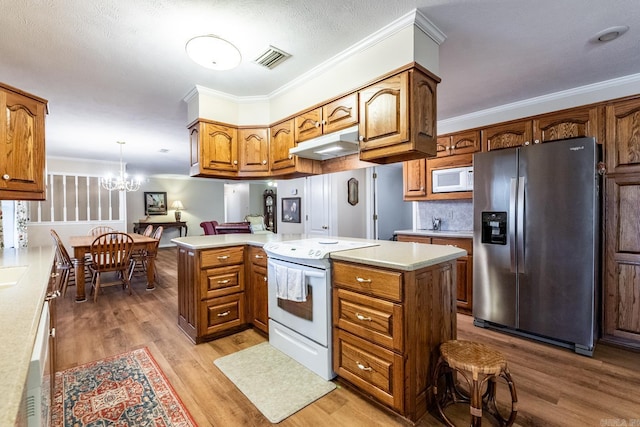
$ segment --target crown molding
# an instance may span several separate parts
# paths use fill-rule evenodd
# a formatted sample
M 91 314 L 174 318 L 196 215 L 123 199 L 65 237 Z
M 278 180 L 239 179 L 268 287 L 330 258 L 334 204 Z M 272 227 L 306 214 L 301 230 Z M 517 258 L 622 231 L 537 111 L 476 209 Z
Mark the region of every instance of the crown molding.
M 573 88 L 498 106 L 451 118 L 437 121 L 437 126 L 439 133 L 448 133 L 495 123 L 495 117 L 517 113 L 515 117 L 498 120 L 501 121 L 516 119 L 523 116 L 517 114 L 518 110 L 540 107 L 538 112 L 526 115 L 541 114 L 551 111 L 542 107 L 546 104 L 557 103 L 565 103 L 559 109 L 599 102 L 637 93 L 637 90 L 629 92 L 624 90 L 624 86 L 635 85 L 640 85 L 640 73 Z M 623 90 L 619 94 L 617 90 Z M 572 102 L 575 98 L 578 102 Z

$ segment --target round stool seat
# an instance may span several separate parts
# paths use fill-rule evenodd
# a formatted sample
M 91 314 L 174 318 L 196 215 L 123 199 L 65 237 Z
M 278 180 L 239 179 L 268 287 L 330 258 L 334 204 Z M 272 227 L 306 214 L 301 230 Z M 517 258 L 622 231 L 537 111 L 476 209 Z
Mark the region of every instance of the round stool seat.
M 503 355 L 499 352 L 483 344 L 475 342 L 459 340 L 442 343 L 440 347 L 440 351 L 443 358 L 451 368 L 469 371 L 477 380 L 478 374 L 491 375 L 499 375 L 506 366 L 507 362 Z
M 440 344 L 440 356 L 435 369 L 435 377 L 436 385 L 433 390 L 436 406 L 443 421 L 450 427 L 455 427 L 443 411 L 448 405 L 462 402 L 469 403 L 471 426 L 480 427 L 484 408 L 496 420 L 500 426 L 510 426 L 514 423 L 517 413 L 517 398 L 515 386 L 508 369 L 506 358 L 499 352 L 482 343 L 460 340 L 454 340 Z M 511 403 L 510 411 L 506 416 L 500 413 L 496 400 L 497 378 L 502 378 L 506 383 L 510 391 Z M 467 382 L 467 387 L 463 390 L 457 386 L 460 381 Z

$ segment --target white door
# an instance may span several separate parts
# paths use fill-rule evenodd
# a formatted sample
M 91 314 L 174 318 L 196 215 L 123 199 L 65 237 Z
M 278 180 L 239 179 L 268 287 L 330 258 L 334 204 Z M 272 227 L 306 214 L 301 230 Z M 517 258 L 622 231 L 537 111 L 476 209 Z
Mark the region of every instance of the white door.
M 306 213 L 303 213 L 305 220 L 305 233 L 312 235 L 320 235 L 327 236 L 331 235 L 330 224 L 330 178 L 328 174 L 313 176 L 306 178 L 306 188 L 305 190 L 307 203 L 306 204 Z

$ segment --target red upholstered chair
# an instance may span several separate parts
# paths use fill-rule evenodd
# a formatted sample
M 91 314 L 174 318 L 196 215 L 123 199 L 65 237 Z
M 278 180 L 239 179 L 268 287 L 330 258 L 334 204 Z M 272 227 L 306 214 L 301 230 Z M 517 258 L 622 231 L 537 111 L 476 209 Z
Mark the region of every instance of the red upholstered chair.
M 218 224 L 218 222 L 216 221 L 204 221 L 199 224 L 203 228 L 205 235 L 213 235 L 217 234 L 215 228 Z

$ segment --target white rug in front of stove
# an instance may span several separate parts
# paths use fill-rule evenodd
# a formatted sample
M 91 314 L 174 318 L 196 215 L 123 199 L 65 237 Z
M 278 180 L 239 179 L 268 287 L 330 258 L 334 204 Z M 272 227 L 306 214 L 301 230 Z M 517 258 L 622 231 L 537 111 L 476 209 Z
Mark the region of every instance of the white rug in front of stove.
M 262 413 L 271 423 L 278 423 L 336 388 L 333 382 L 325 380 L 282 352 L 271 346 L 268 341 L 215 360 L 214 363 Z

